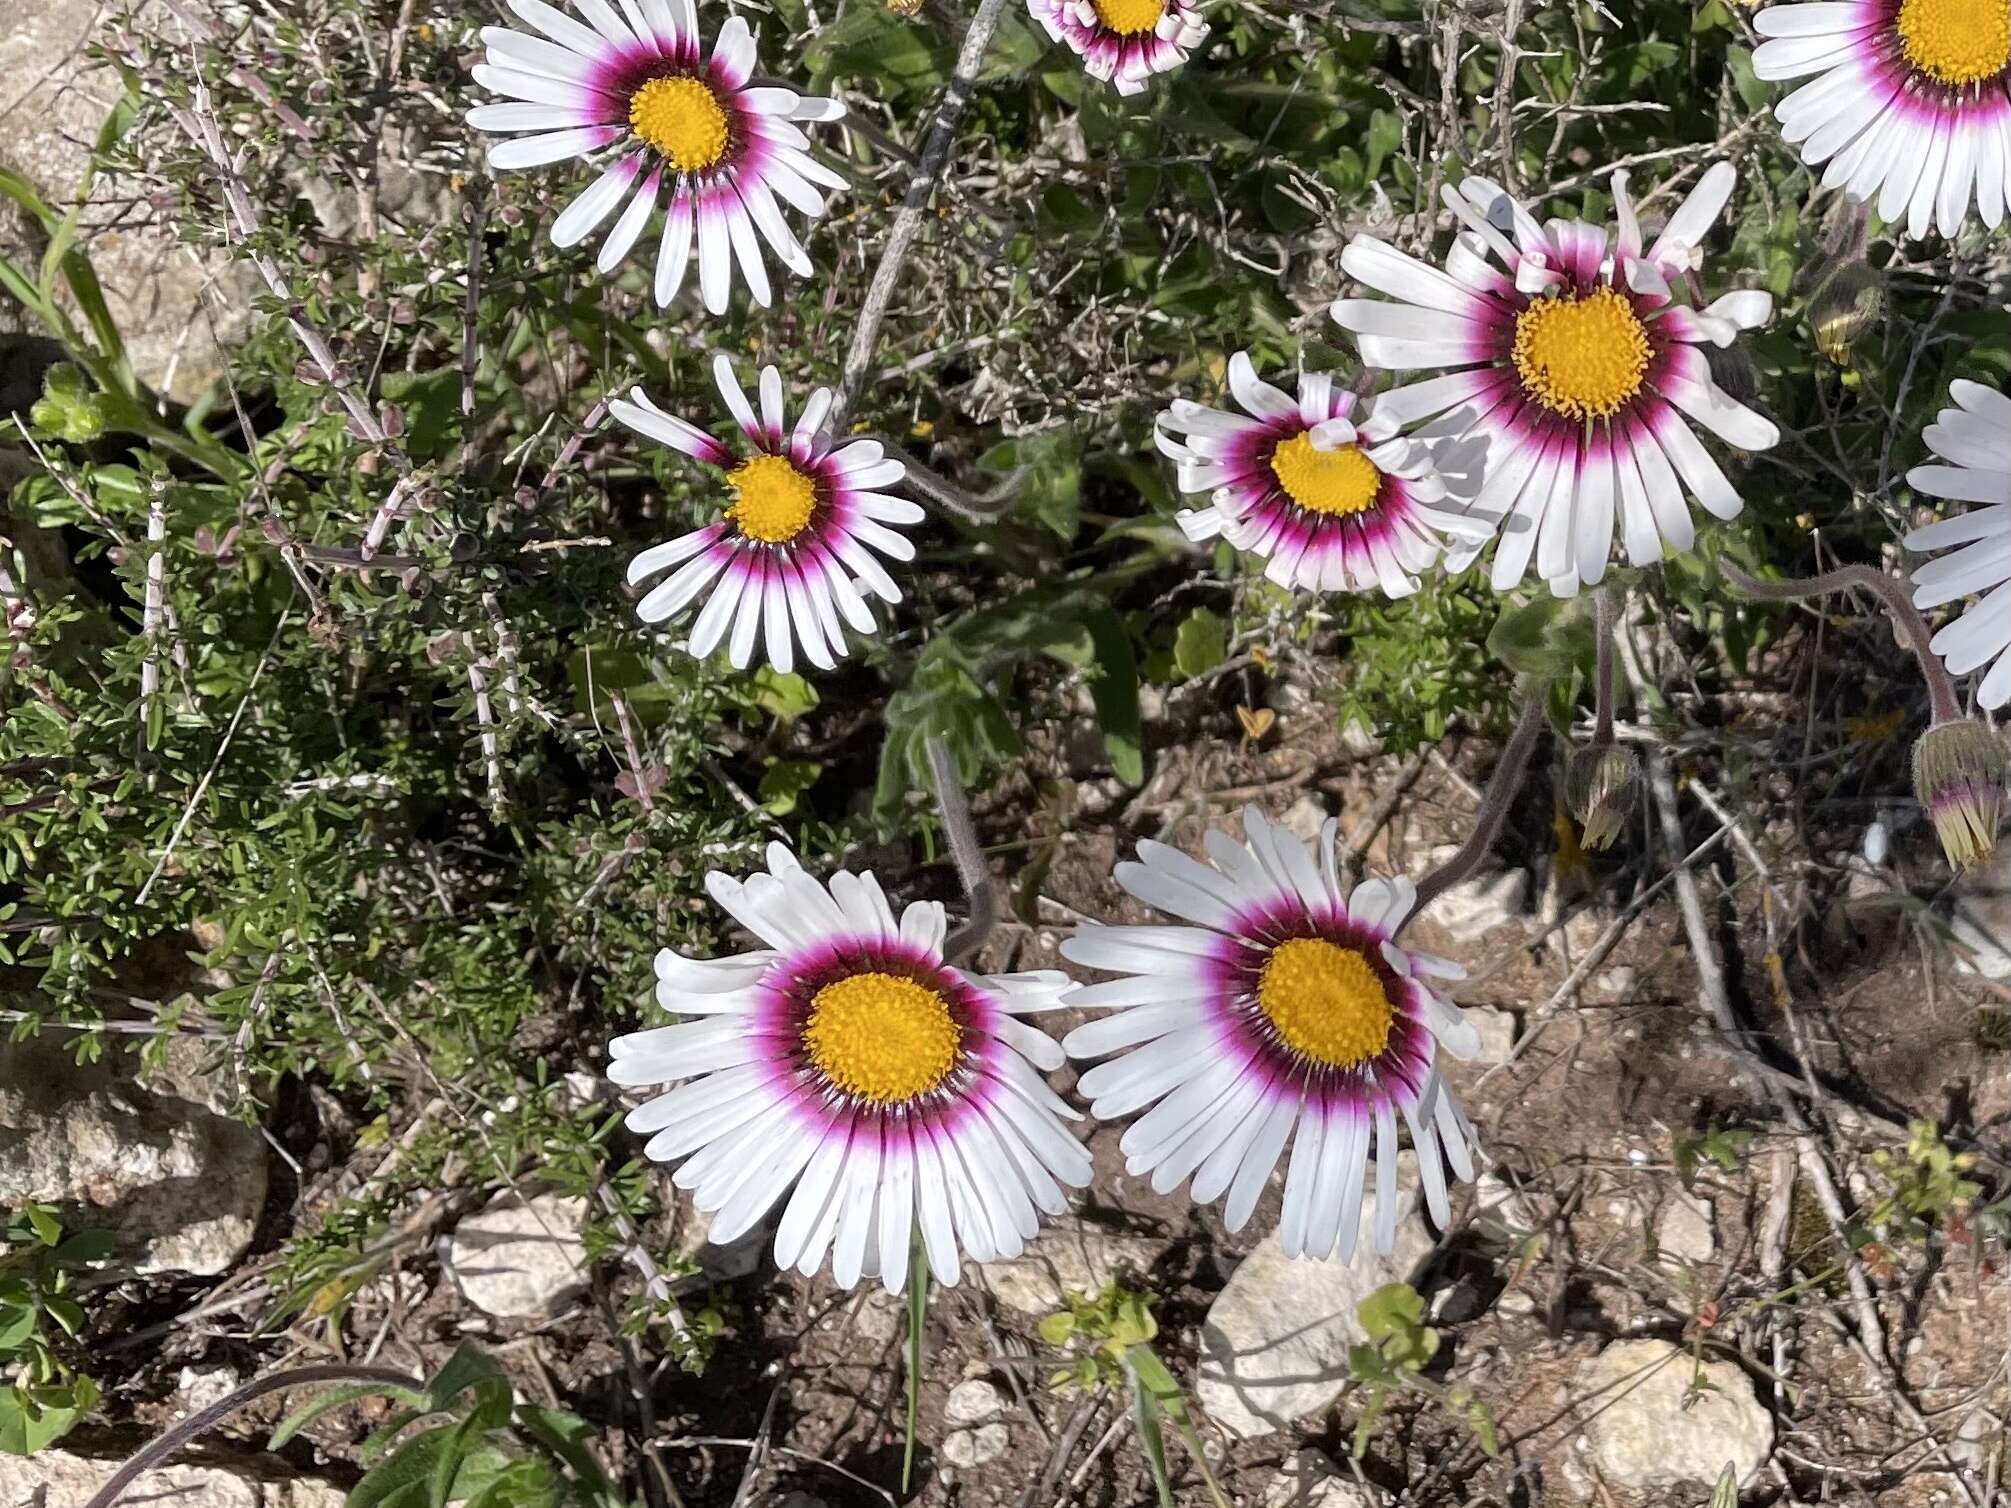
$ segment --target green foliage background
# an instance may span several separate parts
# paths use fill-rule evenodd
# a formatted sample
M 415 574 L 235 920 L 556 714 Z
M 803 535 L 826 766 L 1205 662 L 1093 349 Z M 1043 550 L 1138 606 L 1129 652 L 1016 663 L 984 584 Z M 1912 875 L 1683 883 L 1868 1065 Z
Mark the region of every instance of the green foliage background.
M 2004 257 L 1998 242 L 1871 244 L 1885 303 L 1842 367 L 1817 353 L 1809 316 L 1835 263 L 1826 202 L 1772 127 L 1745 13 L 1718 0 L 1630 3 L 1620 27 L 1592 4 L 1529 6 L 1505 82 L 1498 9 L 1401 0 L 1217 5 L 1201 56 L 1133 101 L 1106 92 L 1013 12 L 993 51 L 855 417 L 976 491 L 1023 467 L 1017 504 L 993 527 L 935 514 L 887 634 L 815 682 L 697 663 L 636 624 L 620 575 L 630 553 L 713 515 L 722 500 L 695 464 L 590 418 L 599 400 L 639 383 L 665 408 L 710 421 L 712 353 L 782 366 L 795 404 L 836 372 L 908 167 L 961 36 L 961 7 L 933 0 L 911 21 L 870 0 L 751 7 L 768 73 L 843 96 L 872 132 L 825 134 L 856 184 L 809 239 L 819 276 L 781 283 L 773 310 L 656 310 L 635 262 L 607 280 L 544 232 L 585 176 L 576 166 L 490 179 L 460 112 L 479 99 L 467 72 L 501 6 L 416 7 L 392 68 L 397 0 L 303 0 L 188 48 L 133 23 L 110 46 L 132 88 L 102 142 L 105 168 L 139 184 L 198 247 L 221 245 L 228 215 L 214 175 L 171 117 L 202 79 L 264 226 L 255 238 L 411 463 L 413 509 L 367 569 L 355 549 L 400 467 L 353 428 L 266 291 L 225 381 L 187 412 L 152 410 L 93 294 L 64 184 L 8 186 L 40 216 L 53 250 L 7 285 L 70 349 L 25 428 L 38 460 L 9 498 L 4 532 L 36 620 L 0 677 L 0 975 L 14 1028 L 76 1030 L 79 1053 L 104 1051 L 108 1021 L 202 1033 L 251 1117 L 300 1079 L 326 1089 L 356 1120 L 349 1156 L 423 1120 L 392 1176 L 286 1237 L 279 1284 L 291 1312 L 338 1318 L 409 1190 L 541 1178 L 641 1217 L 654 1202 L 605 1106 L 566 1075 L 597 1072 L 607 1037 L 644 1011 L 654 950 L 712 945 L 702 872 L 743 867 L 778 833 L 820 868 L 870 852 L 906 888 L 950 894 L 919 797 L 923 734 L 947 734 L 968 777 L 1033 801 L 1026 735 L 1092 712 L 1110 776 L 1136 785 L 1163 741 L 1232 737 L 1250 650 L 1400 751 L 1501 719 L 1509 677 L 1482 649 L 1501 606 L 1472 573 L 1405 601 L 1288 598 L 1227 552 L 1186 547 L 1150 423 L 1171 396 L 1218 400 L 1228 354 L 1247 347 L 1263 372 L 1355 367 L 1327 313 L 1349 234 L 1443 245 L 1430 190 L 1471 170 L 1511 180 L 1552 214 L 1604 217 L 1606 165 L 1628 159 L 1654 218 L 1719 154 L 1742 170 L 1702 291 L 1766 286 L 1780 314 L 1722 374 L 1783 423 L 1782 448 L 1742 466 L 1747 515 L 1705 541 L 1767 569 L 1881 556 L 1913 509 L 1900 481 L 1951 375 L 2003 381 L 2011 342 L 1988 288 Z M 1693 650 L 1700 692 L 1745 676 L 1773 621 L 1728 604 L 1705 562 L 1639 584 Z M 160 520 L 164 614 L 144 626 L 150 521 Z M 1195 681 L 1187 724 L 1149 718 L 1157 693 Z M 1871 695 L 1909 703 L 1910 680 L 1871 666 Z

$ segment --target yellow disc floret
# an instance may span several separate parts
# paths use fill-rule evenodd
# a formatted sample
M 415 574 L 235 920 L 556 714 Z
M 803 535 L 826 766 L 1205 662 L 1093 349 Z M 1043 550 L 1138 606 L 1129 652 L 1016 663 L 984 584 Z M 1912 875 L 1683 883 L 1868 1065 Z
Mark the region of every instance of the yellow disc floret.
M 1642 390 L 1652 352 L 1646 328 L 1625 297 L 1604 286 L 1581 298 L 1540 298 L 1518 316 L 1511 358 L 1526 391 L 1546 408 L 1575 419 L 1610 418 Z
M 870 970 L 824 985 L 814 996 L 801 1039 L 812 1062 L 839 1090 L 877 1104 L 889 1105 L 908 1101 L 941 1085 L 956 1065 L 961 1033 L 942 994 L 912 979 Z
M 1260 976 L 1257 992 L 1258 1004 L 1288 1049 L 1324 1067 L 1355 1067 L 1373 1060 L 1385 1050 L 1395 1014 L 1380 976 L 1360 950 L 1315 938 L 1288 939 L 1274 949 Z
M 1271 470 L 1291 500 L 1303 509 L 1330 515 L 1342 515 L 1364 511 L 1374 505 L 1380 492 L 1382 473 L 1357 445 L 1347 445 L 1328 450 L 1317 449 L 1308 433 L 1298 434 L 1276 446 L 1270 459 Z
M 728 139 L 728 118 L 712 88 L 697 77 L 659 77 L 646 82 L 630 97 L 629 120 L 637 135 L 664 156 L 678 172 L 695 173 L 714 166 L 724 155 Z
M 815 482 L 782 456 L 762 455 L 749 460 L 728 475 L 728 482 L 737 497 L 727 514 L 745 537 L 769 544 L 786 543 L 806 529 L 816 508 Z
M 2001 74 L 2011 62 L 2011 7 L 2002 0 L 1902 0 L 1895 25 L 1906 60 L 1916 69 L 1943 84 L 1958 87 L 1973 85 Z
M 1104 27 L 1113 32 L 1127 36 L 1154 31 L 1166 9 L 1163 0 L 1091 0 L 1097 16 Z

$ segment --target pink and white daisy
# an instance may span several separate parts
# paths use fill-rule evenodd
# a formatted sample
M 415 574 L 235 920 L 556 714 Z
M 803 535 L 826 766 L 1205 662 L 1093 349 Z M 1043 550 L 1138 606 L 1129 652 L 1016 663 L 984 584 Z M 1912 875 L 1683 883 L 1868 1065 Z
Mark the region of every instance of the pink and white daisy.
M 1085 69 L 1092 77 L 1111 82 L 1122 96 L 1143 92 L 1151 76 L 1177 68 L 1207 36 L 1208 28 L 1194 0 L 1027 0 L 1029 12 L 1053 40 L 1062 42 L 1083 59 Z
M 1950 552 L 1912 572 L 1915 606 L 1925 610 L 1967 597 L 1979 598 L 1936 633 L 1930 647 L 1957 677 L 1990 665 L 1976 692 L 1978 705 L 1993 710 L 2011 702 L 2011 561 L 2011 398 L 1973 381 L 1956 380 L 1949 389 L 1956 406 L 1942 410 L 1922 436 L 1942 464 L 1923 465 L 1908 472 L 1908 484 L 1918 493 L 1982 505 L 1912 531 L 1903 541 L 1909 550 Z
M 821 885 L 779 843 L 768 849 L 768 872 L 740 881 L 717 871 L 706 876 L 709 893 L 764 946 L 731 958 L 701 962 L 664 949 L 655 960 L 659 1005 L 697 1020 L 621 1036 L 612 1042 L 608 1078 L 624 1086 L 678 1085 L 628 1113 L 652 1161 L 681 1163 L 672 1179 L 711 1220 L 709 1239 L 724 1245 L 742 1236 L 787 1195 L 774 1242 L 777 1265 L 812 1275 L 828 1260 L 842 1289 L 874 1276 L 892 1293 L 905 1286 L 913 1231 L 919 1226 L 931 1273 L 946 1286 L 959 1280 L 961 1254 L 981 1262 L 1017 1256 L 1041 1217 L 1067 1208 L 1062 1186 L 1086 1185 L 1091 1161 L 1063 1124 L 1078 1117 L 1040 1077 L 1065 1061 L 1053 1039 L 1020 1018 L 1055 1008 L 1068 979 L 1054 970 L 983 977 L 953 968 L 942 957 L 947 918 L 938 901 L 912 902 L 897 920 L 873 874 L 838 873 Z
M 1479 545 L 1491 534 L 1484 521 L 1438 507 L 1448 494 L 1426 446 L 1393 437 L 1396 425 L 1375 418 L 1353 423 L 1357 397 L 1324 374 L 1303 374 L 1296 399 L 1258 378 L 1247 352 L 1237 352 L 1229 362 L 1229 390 L 1251 418 L 1178 399 L 1156 421 L 1157 448 L 1178 463 L 1178 485 L 1189 494 L 1213 494 L 1210 507 L 1181 511 L 1177 520 L 1191 541 L 1223 536 L 1234 548 L 1266 558 L 1265 575 L 1282 587 L 1310 590 L 1381 590 L 1394 599 L 1418 588 L 1415 573 L 1429 568 L 1441 554 L 1443 532 Z
M 1876 204 L 1880 216 L 1922 238 L 1934 224 L 1946 238 L 1957 234 L 1973 201 L 1987 227 L 2000 225 L 2011 188 L 2011 7 L 2002 0 L 1819 0 L 1773 6 L 1755 17 L 1755 29 L 1768 39 L 1753 52 L 1754 71 L 1761 80 L 1785 80 L 1820 74 L 1775 106 L 1785 136 L 1812 166 L 1827 163 L 1822 183 Z
M 1712 514 L 1728 520 L 1743 507 L 1738 492 L 1689 426 L 1694 420 L 1740 451 L 1766 450 L 1780 439 L 1777 426 L 1730 397 L 1715 383 L 1701 345 L 1726 346 L 1770 317 L 1773 300 L 1762 290 L 1734 290 L 1701 310 L 1676 301 L 1675 291 L 1702 264 L 1701 244 L 1730 197 L 1735 172 L 1723 163 L 1709 170 L 1646 252 L 1623 172 L 1612 174 L 1617 232 L 1576 220 L 1538 223 L 1497 185 L 1474 177 L 1443 194 L 1463 225 L 1441 271 L 1371 237 L 1357 235 L 1342 255 L 1350 275 L 1400 303 L 1345 299 L 1332 306 L 1335 320 L 1354 334 L 1367 364 L 1392 370 L 1458 369 L 1379 396 L 1376 419 L 1400 424 L 1437 419 L 1412 437 L 1484 443 L 1484 479 L 1465 509 L 1499 528 L 1491 580 L 1498 591 L 1516 586 L 1531 565 L 1560 597 L 1603 579 L 1617 521 L 1631 563 L 1649 565 L 1695 541 L 1685 490 Z M 1479 551 L 1462 540 L 1447 551 L 1450 569 L 1462 569 Z
M 1444 1161 L 1459 1179 L 1472 1179 L 1471 1130 L 1436 1068 L 1439 1048 L 1464 1058 L 1478 1048 L 1478 1033 L 1430 981 L 1463 977 L 1456 964 L 1398 947 L 1393 939 L 1416 903 L 1415 887 L 1405 878 L 1342 887 L 1336 857 L 1337 823 L 1330 818 L 1313 846 L 1250 810 L 1244 811 L 1244 844 L 1216 830 L 1206 833 L 1207 864 L 1150 839 L 1138 843 L 1139 862 L 1118 864 L 1116 882 L 1134 897 L 1191 925 L 1087 926 L 1061 946 L 1071 962 L 1128 976 L 1068 992 L 1067 1006 L 1112 1008 L 1111 1015 L 1071 1032 L 1062 1045 L 1076 1058 L 1119 1054 L 1082 1074 L 1079 1087 L 1097 1119 L 1117 1119 L 1146 1109 L 1121 1138 L 1127 1169 L 1164 1195 L 1192 1176 L 1192 1197 L 1203 1204 L 1226 1196 L 1224 1222 L 1231 1231 L 1242 1228 L 1290 1141 L 1279 1234 L 1286 1255 L 1349 1260 L 1356 1246 L 1367 1168 L 1372 1155 L 1377 1183 L 1375 1247 L 1391 1250 L 1399 1204 L 1395 1191 L 1399 1117 L 1416 1149 L 1426 1204 L 1441 1228 L 1450 1220 Z
M 763 244 L 792 272 L 807 276 L 814 267 L 777 201 L 815 218 L 825 212 L 825 189 L 843 189 L 845 181 L 810 155 L 808 139 L 796 123 L 838 120 L 845 112 L 840 102 L 754 82 L 756 45 L 746 19 L 734 15 L 720 27 L 709 58 L 703 57 L 694 0 L 618 0 L 571 0 L 588 25 L 543 0 L 506 0 L 511 10 L 537 34 L 486 26 L 487 61 L 473 70 L 477 82 L 512 101 L 469 110 L 468 123 L 485 132 L 524 133 L 491 145 L 488 164 L 494 169 L 520 169 L 615 151 L 598 178 L 560 213 L 550 229 L 555 246 L 575 246 L 624 204 L 595 261 L 602 274 L 612 272 L 635 246 L 660 203 L 666 220 L 653 280 L 656 303 L 667 306 L 679 291 L 695 246 L 704 304 L 714 315 L 726 311 L 735 264 L 755 303 L 767 307 L 772 297 Z
M 625 426 L 724 472 L 733 500 L 711 524 L 640 552 L 627 567 L 631 587 L 674 566 L 679 568 L 640 599 L 638 614 L 648 624 L 671 619 L 711 589 L 686 642 L 691 654 L 703 658 L 725 640 L 732 665 L 745 669 L 761 639 L 768 663 L 783 672 L 793 669 L 797 642 L 811 663 L 828 670 L 847 652 L 844 626 L 869 635 L 877 627 L 863 592 L 896 603 L 903 594 L 878 558 L 912 561 L 915 546 L 891 525 L 913 525 L 924 517 L 919 505 L 879 490 L 902 482 L 906 467 L 871 439 L 838 444 L 824 426 L 834 395 L 827 389 L 816 389 L 793 428 L 786 427 L 781 375 L 773 365 L 761 370 L 758 418 L 725 356 L 715 357 L 715 382 L 753 454 L 745 454 L 654 405 L 639 387 L 609 410 Z

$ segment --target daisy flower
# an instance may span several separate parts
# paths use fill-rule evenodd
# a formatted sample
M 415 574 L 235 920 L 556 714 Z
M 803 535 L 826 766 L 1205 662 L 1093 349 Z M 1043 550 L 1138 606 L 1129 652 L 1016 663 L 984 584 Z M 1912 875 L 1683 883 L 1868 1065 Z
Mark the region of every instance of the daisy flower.
M 1019 1018 L 1054 1008 L 1068 980 L 1056 970 L 981 977 L 944 962 L 945 912 L 938 901 L 912 902 L 897 920 L 873 874 L 838 873 L 821 885 L 779 843 L 768 849 L 768 870 L 742 882 L 717 871 L 706 876 L 711 897 L 764 945 L 737 957 L 700 962 L 665 949 L 656 956 L 657 1001 L 668 1010 L 700 1019 L 621 1036 L 612 1042 L 608 1078 L 623 1086 L 679 1084 L 628 1113 L 652 1161 L 680 1163 L 672 1179 L 711 1220 L 709 1240 L 724 1245 L 744 1235 L 786 1195 L 773 1247 L 778 1265 L 812 1275 L 829 1259 L 837 1284 L 848 1289 L 870 1276 L 897 1294 L 907 1278 L 913 1230 L 919 1225 L 931 1273 L 946 1286 L 957 1282 L 962 1254 L 981 1262 L 1017 1255 L 1038 1229 L 1039 1215 L 1064 1211 L 1063 1185 L 1087 1185 L 1091 1160 L 1062 1124 L 1078 1117 L 1040 1077 L 1065 1061 L 1055 1041 Z
M 531 32 L 485 26 L 487 61 L 474 69 L 475 81 L 511 102 L 479 106 L 467 114 L 469 124 L 488 133 L 520 133 L 490 146 L 492 169 L 522 169 L 616 150 L 598 178 L 558 215 L 549 234 L 560 248 L 578 244 L 625 204 L 601 245 L 596 268 L 609 274 L 633 250 L 659 203 L 665 208 L 665 226 L 655 267 L 654 297 L 668 306 L 682 285 L 695 244 L 704 304 L 714 315 L 725 312 L 735 263 L 755 303 L 768 306 L 772 294 L 762 246 L 798 276 L 812 273 L 812 261 L 784 219 L 778 200 L 814 219 L 826 209 L 822 188 L 843 189 L 845 180 L 813 159 L 797 122 L 834 121 L 844 114 L 841 103 L 766 84 L 754 86 L 755 45 L 747 20 L 734 15 L 720 27 L 709 58 L 703 57 L 694 0 L 620 0 L 620 13 L 606 0 L 571 0 L 588 25 L 543 0 L 506 0 Z
M 1821 74 L 1780 101 L 1774 110 L 1788 142 L 1797 143 L 1810 166 L 1828 163 L 1822 183 L 1868 201 L 1876 194 L 1878 215 L 1921 238 L 1933 223 L 1947 238 L 1956 235 L 1974 200 L 1987 227 L 2002 223 L 2011 172 L 2011 7 L 2002 0 L 1823 0 L 1774 6 L 1755 17 L 1755 29 L 1768 38 L 1752 54 L 1757 77 L 1776 81 Z
M 1930 646 L 1954 676 L 1991 666 L 1975 693 L 1982 708 L 1996 709 L 2011 701 L 2011 569 L 2011 398 L 1972 381 L 1956 380 L 1949 391 L 1957 407 L 1943 409 L 1922 434 L 1928 446 L 1945 464 L 1923 465 L 1908 472 L 1907 482 L 1917 493 L 1984 505 L 1912 531 L 1903 541 L 1909 550 L 1925 552 L 1957 548 L 1912 572 L 1915 606 L 1925 610 L 1967 597 L 1982 597 L 1935 634 Z
M 1617 231 L 1578 221 L 1537 222 L 1497 185 L 1474 177 L 1443 194 L 1463 225 L 1441 270 L 1361 234 L 1342 253 L 1347 273 L 1400 302 L 1343 299 L 1333 306 L 1334 320 L 1355 334 L 1365 362 L 1392 370 L 1455 369 L 1379 396 L 1376 420 L 1401 425 L 1442 415 L 1416 438 L 1456 437 L 1485 444 L 1484 479 L 1465 509 L 1500 528 L 1491 580 L 1498 591 L 1514 587 L 1532 564 L 1558 596 L 1602 580 L 1617 524 L 1632 564 L 1645 565 L 1690 548 L 1695 534 L 1685 491 L 1716 517 L 1731 518 L 1743 507 L 1740 495 L 1689 426 L 1694 420 L 1739 450 L 1766 450 L 1780 439 L 1776 426 L 1728 396 L 1714 381 L 1701 345 L 1724 346 L 1771 316 L 1772 300 L 1764 291 L 1734 291 L 1701 310 L 1676 302 L 1672 287 L 1701 264 L 1701 243 L 1728 201 L 1735 172 L 1723 163 L 1709 170 L 1646 252 L 1623 172 L 1612 174 Z M 1460 571 L 1480 550 L 1464 538 L 1448 548 L 1448 566 Z
M 1244 844 L 1214 830 L 1206 835 L 1207 864 L 1150 839 L 1138 843 L 1138 862 L 1117 865 L 1116 882 L 1134 897 L 1191 925 L 1086 926 L 1061 947 L 1072 962 L 1128 976 L 1070 991 L 1065 1005 L 1117 1009 L 1063 1039 L 1073 1057 L 1120 1054 L 1082 1074 L 1080 1088 L 1098 1119 L 1116 1119 L 1151 1106 L 1121 1137 L 1128 1170 L 1164 1195 L 1192 1175 L 1192 1198 L 1205 1204 L 1227 1195 L 1224 1222 L 1231 1231 L 1242 1228 L 1290 1140 L 1279 1235 L 1287 1255 L 1348 1260 L 1355 1249 L 1368 1164 L 1373 1154 L 1377 1191 L 1376 1249 L 1386 1253 L 1394 1243 L 1399 1116 L 1415 1145 L 1427 1205 L 1441 1228 L 1450 1220 L 1442 1156 L 1461 1180 L 1473 1178 L 1469 1126 L 1435 1068 L 1438 1047 L 1464 1057 L 1478 1048 L 1477 1032 L 1429 981 L 1463 977 L 1456 964 L 1397 947 L 1393 939 L 1416 902 L 1409 880 L 1367 881 L 1348 893 L 1339 880 L 1333 819 L 1311 847 L 1250 807 L 1243 813 Z
M 744 456 L 693 425 L 656 407 L 639 387 L 609 405 L 614 418 L 630 428 L 722 471 L 732 499 L 719 518 L 697 530 L 640 552 L 628 565 L 627 580 L 631 587 L 674 566 L 679 568 L 642 598 L 637 613 L 647 624 L 668 620 L 712 589 L 686 640 L 690 653 L 703 659 L 726 639 L 732 665 L 746 669 L 760 638 L 769 663 L 785 673 L 793 668 L 797 641 L 812 664 L 828 670 L 847 652 L 843 624 L 869 635 L 876 627 L 862 591 L 896 603 L 902 593 L 877 557 L 913 560 L 914 545 L 888 525 L 913 525 L 924 517 L 920 506 L 878 490 L 902 482 L 906 467 L 871 439 L 837 445 L 823 425 L 834 397 L 828 388 L 815 390 L 793 429 L 786 427 L 781 376 L 773 365 L 760 371 L 758 419 L 725 356 L 714 358 L 715 383 L 753 453 Z
M 1142 93 L 1151 75 L 1169 71 L 1185 62 L 1189 53 L 1205 39 L 1208 29 L 1194 0 L 1027 0 L 1029 13 L 1055 41 L 1063 42 L 1084 60 L 1085 70 L 1093 77 L 1111 82 L 1122 96 Z
M 1229 363 L 1229 390 L 1251 418 L 1177 399 L 1154 426 L 1157 448 L 1177 462 L 1181 491 L 1213 494 L 1210 507 L 1182 511 L 1177 518 L 1188 538 L 1197 542 L 1221 535 L 1235 548 L 1266 558 L 1265 575 L 1282 587 L 1332 591 L 1381 589 L 1394 599 L 1417 590 L 1416 574 L 1439 557 L 1441 530 L 1482 544 L 1490 533 L 1484 521 L 1436 508 L 1448 493 L 1425 446 L 1392 438 L 1396 425 L 1367 419 L 1359 428 L 1351 419 L 1358 398 L 1324 374 L 1303 374 L 1296 399 L 1257 378 L 1248 353 L 1237 352 Z

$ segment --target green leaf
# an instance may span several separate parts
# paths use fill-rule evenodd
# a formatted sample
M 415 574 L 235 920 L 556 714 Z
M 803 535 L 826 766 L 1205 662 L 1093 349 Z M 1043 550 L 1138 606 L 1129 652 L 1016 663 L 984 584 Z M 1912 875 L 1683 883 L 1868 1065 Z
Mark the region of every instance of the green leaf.
M 750 677 L 756 703 L 778 719 L 791 720 L 801 717 L 817 707 L 821 700 L 817 691 L 803 676 L 790 672 L 777 671 L 771 666 L 763 665 Z
M 1225 620 L 1207 608 L 1198 606 L 1184 618 L 1176 631 L 1174 649 L 1174 665 L 1184 678 L 1193 679 L 1224 664 L 1228 657 L 1228 626 Z
M 433 1470 L 445 1452 L 454 1433 L 452 1426 L 440 1426 L 413 1437 L 365 1475 L 347 1497 L 345 1508 L 402 1508 L 415 1501 L 423 1501 L 429 1490 Z
M 26 1206 L 25 1215 L 36 1236 L 45 1247 L 56 1247 L 62 1239 L 63 1229 L 60 1221 L 49 1207 L 36 1204 Z
M 1134 1412 L 1142 1447 L 1148 1461 L 1161 1508 L 1173 1508 L 1173 1498 L 1158 1405 L 1152 1393 L 1134 1367 L 1132 1372 Z
M 1583 665 L 1589 665 L 1592 653 L 1594 625 L 1588 597 L 1561 599 L 1545 596 L 1502 613 L 1488 637 L 1487 648 L 1492 655 L 1517 674 L 1548 680 L 1564 676 Z
M 1071 1311 L 1063 1310 L 1047 1315 L 1039 1322 L 1038 1333 L 1044 1343 L 1056 1347 L 1066 1344 L 1076 1331 L 1077 1319 Z
M 757 785 L 757 793 L 767 810 L 777 816 L 786 816 L 796 810 L 800 796 L 816 784 L 824 767 L 815 761 L 780 759 L 771 762 Z
M 67 1433 L 96 1403 L 100 1395 L 96 1382 L 81 1376 L 61 1385 L 28 1386 L 19 1384 L 0 1390 L 0 1452 L 24 1456 L 31 1455 Z
M 1105 608 L 1086 614 L 1085 621 L 1094 647 L 1096 666 L 1089 685 L 1114 773 L 1127 785 L 1136 786 L 1143 782 L 1142 724 L 1137 667 L 1129 633 L 1114 611 Z

